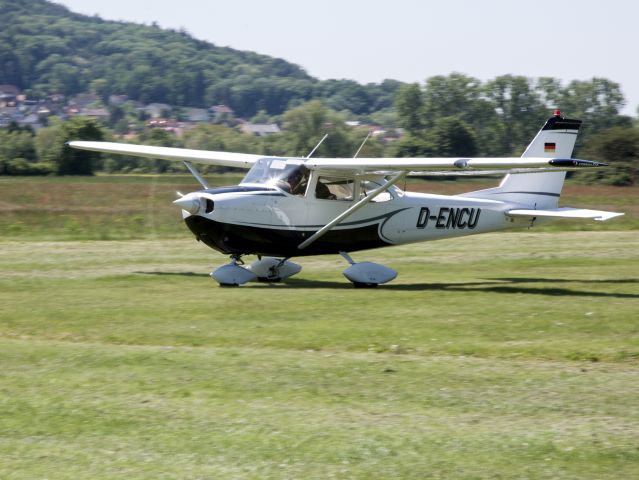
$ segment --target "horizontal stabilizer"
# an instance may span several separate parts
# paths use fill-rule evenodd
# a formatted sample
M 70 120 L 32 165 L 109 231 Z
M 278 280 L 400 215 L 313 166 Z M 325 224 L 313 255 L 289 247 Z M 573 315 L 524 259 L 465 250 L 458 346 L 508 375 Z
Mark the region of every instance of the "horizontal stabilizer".
M 530 217 L 545 218 L 543 217 L 562 218 L 593 219 L 597 221 L 605 221 L 618 216 L 625 215 L 621 213 L 596 210 L 571 208 L 567 207 L 562 208 L 548 209 L 544 210 L 522 209 L 515 209 L 507 211 L 506 214 L 513 217 Z

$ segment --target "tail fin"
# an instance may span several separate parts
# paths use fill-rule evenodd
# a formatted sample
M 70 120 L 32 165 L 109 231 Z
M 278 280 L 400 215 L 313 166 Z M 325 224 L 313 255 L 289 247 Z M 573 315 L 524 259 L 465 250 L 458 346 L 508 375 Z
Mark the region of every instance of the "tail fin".
M 509 174 L 505 176 L 499 187 L 465 194 L 477 198 L 488 198 L 527 205 L 537 209 L 557 208 L 565 177 L 565 172 L 540 172 L 538 173 L 525 173 Z M 562 117 L 558 109 L 547 121 L 523 153 L 523 157 L 571 158 L 579 128 L 582 120 L 569 119 Z
M 571 158 L 579 129 L 581 125 L 581 120 L 563 118 L 560 111 L 556 110 L 553 116 L 549 118 L 545 124 L 525 150 L 521 157 Z

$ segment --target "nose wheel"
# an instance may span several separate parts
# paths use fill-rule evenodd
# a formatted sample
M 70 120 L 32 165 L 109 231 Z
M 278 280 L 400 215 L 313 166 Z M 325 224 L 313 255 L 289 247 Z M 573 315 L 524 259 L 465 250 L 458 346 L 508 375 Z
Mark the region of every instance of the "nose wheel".
M 257 277 L 253 272 L 243 267 L 244 263 L 240 255 L 232 255 L 230 263 L 222 266 L 210 273 L 210 276 L 223 287 L 227 287 L 238 286 L 253 280 Z
M 300 272 L 302 268 L 301 266 L 288 260 L 288 258 L 281 259 L 273 257 L 263 257 L 252 263 L 250 266 L 246 267 L 241 255 L 232 255 L 230 263 L 222 266 L 211 272 L 210 276 L 223 287 L 238 286 L 242 285 L 250 281 L 256 280 L 270 283 L 274 283 L 290 277 Z

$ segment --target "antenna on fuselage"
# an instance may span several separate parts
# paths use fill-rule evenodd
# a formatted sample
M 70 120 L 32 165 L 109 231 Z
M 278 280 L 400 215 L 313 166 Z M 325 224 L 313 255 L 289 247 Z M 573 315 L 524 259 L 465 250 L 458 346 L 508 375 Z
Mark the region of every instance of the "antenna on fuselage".
M 328 134 L 325 134 L 315 147 L 312 150 L 305 158 L 310 158 L 312 155 L 323 142 L 328 136 Z
M 371 134 L 370 130 L 367 135 L 354 155 L 353 158 L 355 158 L 358 156 L 364 145 L 371 135 Z

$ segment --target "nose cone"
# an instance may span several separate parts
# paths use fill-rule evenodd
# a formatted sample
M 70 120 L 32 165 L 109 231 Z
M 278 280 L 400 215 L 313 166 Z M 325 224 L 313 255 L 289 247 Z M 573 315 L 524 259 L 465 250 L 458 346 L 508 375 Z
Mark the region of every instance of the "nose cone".
M 173 203 L 181 208 L 191 214 L 196 214 L 200 209 L 200 200 L 198 197 L 194 197 L 187 195 L 181 198 L 174 201 Z

